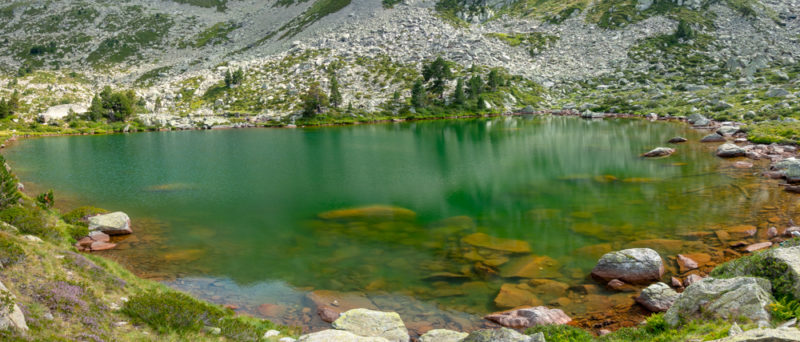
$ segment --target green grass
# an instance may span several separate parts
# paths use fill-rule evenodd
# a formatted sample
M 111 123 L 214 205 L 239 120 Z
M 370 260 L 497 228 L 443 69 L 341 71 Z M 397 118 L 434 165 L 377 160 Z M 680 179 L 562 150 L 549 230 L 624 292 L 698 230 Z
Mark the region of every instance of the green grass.
M 176 2 L 206 8 L 216 8 L 217 11 L 224 12 L 227 8 L 227 4 L 228 0 L 171 0 Z
M 307 10 L 284 25 L 278 30 L 285 32 L 278 38 L 280 39 L 291 38 L 315 22 L 328 15 L 337 12 L 343 8 L 350 4 L 351 0 L 316 0 Z
M 800 123 L 796 122 L 782 122 L 771 121 L 767 122 L 763 122 L 750 124 L 745 127 L 748 135 L 748 139 L 755 143 L 761 143 L 765 144 L 774 143 L 784 143 L 795 144 L 800 143 Z
M 525 334 L 531 334 L 542 332 L 547 342 L 639 342 L 643 341 L 656 342 L 680 342 L 691 340 L 707 341 L 726 337 L 730 327 L 729 323 L 717 321 L 692 321 L 679 328 L 670 328 L 664 320 L 663 314 L 653 314 L 647 319 L 646 324 L 636 327 L 622 328 L 605 336 L 597 337 L 582 329 L 566 325 L 537 326 L 526 330 Z
M 206 29 L 198 35 L 193 45 L 197 48 L 201 48 L 210 45 L 218 45 L 229 41 L 228 34 L 238 27 L 234 22 L 219 22 Z

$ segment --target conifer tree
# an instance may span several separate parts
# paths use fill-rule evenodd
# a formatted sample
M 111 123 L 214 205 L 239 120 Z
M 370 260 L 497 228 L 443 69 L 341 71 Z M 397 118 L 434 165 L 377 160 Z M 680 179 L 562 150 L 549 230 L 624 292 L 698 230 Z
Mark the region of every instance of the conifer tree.
M 333 108 L 337 108 L 341 105 L 342 101 L 342 96 L 339 90 L 339 85 L 338 80 L 335 74 L 332 74 L 330 81 L 330 86 L 329 103 Z

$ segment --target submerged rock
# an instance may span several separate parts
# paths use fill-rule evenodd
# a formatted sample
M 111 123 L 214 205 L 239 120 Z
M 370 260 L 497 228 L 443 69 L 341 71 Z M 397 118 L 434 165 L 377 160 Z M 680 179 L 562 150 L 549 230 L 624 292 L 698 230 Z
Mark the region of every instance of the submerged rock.
M 462 238 L 462 242 L 473 246 L 506 252 L 513 253 L 527 253 L 531 252 L 530 245 L 525 241 L 493 237 L 483 233 L 473 233 Z
M 701 142 L 705 143 L 710 142 L 725 142 L 726 140 L 722 135 L 715 133 L 704 136 L 700 141 Z
M 630 283 L 646 283 L 659 280 L 665 271 L 663 261 L 657 252 L 648 248 L 632 248 L 613 252 L 603 255 L 594 268 L 591 273 L 593 277 L 607 282 L 613 279 L 618 279 Z
M 661 282 L 650 285 L 644 289 L 636 299 L 637 302 L 652 312 L 661 312 L 666 311 L 670 308 L 680 295 L 666 284 Z
M 354 309 L 346 312 L 342 313 L 340 317 L 334 321 L 332 325 L 335 329 L 344 330 L 360 336 L 369 337 L 380 337 L 392 342 L 408 342 L 410 338 L 407 329 L 399 315 L 394 312 L 388 312 L 376 311 L 365 309 Z
M 298 340 L 298 342 L 387 342 L 387 339 L 380 337 L 365 337 L 357 335 L 347 331 L 329 329 L 301 336 Z
M 746 151 L 742 148 L 734 144 L 728 143 L 722 145 L 717 148 L 716 155 L 720 157 L 725 158 L 739 157 L 744 156 Z
M 566 324 L 573 320 L 560 309 L 551 309 L 544 306 L 536 306 L 538 307 L 525 308 L 512 310 L 491 314 L 484 317 L 486 319 L 506 327 L 516 329 L 527 328 L 539 325 L 551 325 Z
M 532 342 L 533 340 L 531 336 L 526 336 L 514 330 L 506 328 L 502 328 L 498 329 L 489 329 L 473 331 L 462 342 Z
M 498 294 L 494 300 L 495 305 L 500 308 L 511 308 L 529 305 L 541 305 L 542 301 L 538 297 L 530 291 L 533 290 L 528 286 L 524 284 L 503 284 Z
M 90 232 L 99 231 L 109 235 L 118 235 L 131 234 L 132 232 L 130 225 L 130 218 L 123 212 L 114 212 L 112 213 L 94 216 L 88 218 L 89 223 L 88 228 Z
M 678 136 L 676 137 L 674 137 L 669 140 L 668 139 L 668 143 L 672 143 L 674 144 L 686 142 L 688 141 L 688 139 L 684 137 Z
M 510 262 L 502 267 L 500 271 L 500 275 L 505 278 L 511 278 L 515 277 L 526 278 L 547 278 L 559 276 L 560 263 L 556 260 L 548 256 L 536 256 L 532 255 L 520 258 Z
M 342 209 L 325 212 L 318 215 L 319 218 L 326 220 L 403 220 L 410 221 L 416 219 L 416 213 L 408 209 L 398 207 L 379 205 L 373 205 L 375 206 L 370 206 L 355 208 Z
M 658 157 L 665 157 L 670 155 L 674 153 L 675 149 L 664 147 L 658 147 L 654 149 L 641 155 L 641 157 L 651 158 Z
M 683 322 L 687 322 L 693 319 L 710 319 L 719 318 L 729 320 L 736 320 L 745 319 L 758 323 L 768 324 L 770 319 L 768 305 L 772 302 L 771 295 L 771 286 L 768 280 L 760 278 L 748 277 L 734 277 L 736 278 L 724 279 L 706 278 L 701 281 L 689 285 L 664 316 L 667 323 L 672 326 L 677 326 Z
M 24 315 L 22 311 L 15 301 L 15 296 L 9 292 L 2 282 L 0 282 L 0 331 L 9 329 L 28 330 L 28 327 Z
M 469 334 L 445 329 L 433 329 L 420 336 L 418 342 L 459 342 L 464 340 Z

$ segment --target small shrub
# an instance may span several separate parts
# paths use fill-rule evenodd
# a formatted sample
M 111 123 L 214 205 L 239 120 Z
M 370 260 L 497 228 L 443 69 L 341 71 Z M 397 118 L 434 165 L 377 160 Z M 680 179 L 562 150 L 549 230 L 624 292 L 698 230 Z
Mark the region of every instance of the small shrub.
M 199 331 L 206 325 L 214 325 L 227 314 L 222 308 L 202 302 L 190 296 L 179 292 L 150 290 L 131 297 L 129 301 L 125 303 L 121 311 L 139 323 L 146 324 L 160 333 L 176 332 L 180 334 Z
M 779 298 L 773 303 L 769 305 L 770 310 L 772 314 L 772 317 L 778 321 L 785 321 L 789 320 L 793 318 L 800 318 L 800 302 L 794 299 L 790 296 L 784 296 Z
M 36 294 L 36 299 L 50 308 L 49 310 L 61 312 L 65 314 L 74 314 L 86 311 L 90 306 L 83 298 L 85 292 L 82 286 L 63 281 L 56 281 L 51 283 L 46 283 L 37 289 Z
M 259 341 L 266 331 L 274 329 L 278 329 L 280 328 L 268 321 L 244 316 L 239 316 L 237 317 L 231 316 L 220 319 L 218 327 L 221 329 L 221 335 L 236 341 Z
M 38 205 L 44 209 L 49 209 L 53 207 L 54 203 L 54 196 L 53 191 L 52 189 L 40 194 L 36 197 L 36 201 Z
M 20 206 L 16 206 L 0 211 L 0 220 L 8 223 L 16 227 L 22 234 L 29 234 L 45 238 L 58 237 L 58 232 L 47 227 L 45 214 L 40 209 L 35 207 L 30 209 Z
M 61 216 L 66 223 L 73 225 L 80 225 L 87 226 L 86 218 L 94 215 L 107 213 L 108 211 L 104 209 L 88 206 L 84 206 L 75 209 Z
M 5 233 L 0 233 L 0 268 L 5 268 L 20 262 L 25 259 L 25 254 L 24 250 Z

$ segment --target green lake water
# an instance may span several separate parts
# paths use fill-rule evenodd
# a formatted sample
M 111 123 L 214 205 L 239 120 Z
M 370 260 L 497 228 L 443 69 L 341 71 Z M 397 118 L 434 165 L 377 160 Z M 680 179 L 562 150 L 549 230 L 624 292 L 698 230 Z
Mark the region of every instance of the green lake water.
M 91 205 L 129 213 L 135 234 L 120 241 L 119 249 L 105 253 L 136 272 L 219 303 L 232 303 L 257 314 L 259 304 L 279 304 L 278 314 L 262 307 L 261 314 L 286 323 L 320 325 L 317 316 L 301 310 L 310 305 L 305 294 L 315 290 L 350 291 L 369 298 L 378 308 L 399 310 L 406 318 L 467 326 L 479 315 L 501 309 L 493 302 L 502 284 L 528 281 L 507 275 L 508 265 L 531 256 L 550 258 L 538 277 L 573 285 L 593 282 L 587 276 L 601 252 L 647 239 L 684 239 L 687 232 L 708 230 L 713 226 L 741 224 L 770 199 L 766 192 L 748 187 L 752 181 L 713 155 L 714 146 L 692 143 L 676 145 L 677 153 L 664 159 L 642 159 L 637 156 L 680 134 L 696 142 L 703 134 L 681 124 L 619 119 L 592 121 L 575 118 L 529 116 L 297 129 L 256 129 L 172 132 L 76 137 L 59 137 L 24 140 L 4 153 L 17 173 L 30 189 L 55 188 L 56 199 L 68 199 L 71 205 Z M 463 239 L 473 233 L 526 242 L 530 252 L 515 253 L 472 245 Z M 572 315 L 584 311 L 579 299 L 563 308 Z M 386 207 L 322 214 L 328 211 L 377 205 Z M 545 305 L 555 299 L 544 295 L 540 298 Z

